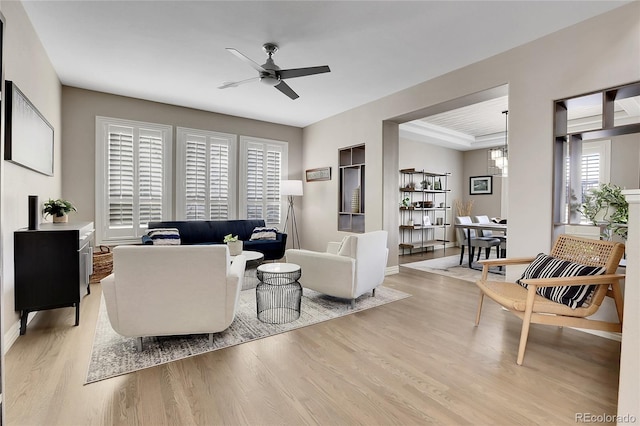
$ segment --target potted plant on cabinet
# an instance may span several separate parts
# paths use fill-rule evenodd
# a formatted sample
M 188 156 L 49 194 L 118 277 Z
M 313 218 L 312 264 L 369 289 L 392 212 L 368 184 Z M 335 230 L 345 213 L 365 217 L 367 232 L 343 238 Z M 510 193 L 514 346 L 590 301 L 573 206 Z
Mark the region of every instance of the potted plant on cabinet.
M 614 184 L 605 183 L 596 188 L 590 189 L 585 196 L 582 204 L 578 211 L 584 215 L 590 222 L 602 229 L 601 236 L 609 240 L 615 234 L 626 240 L 627 236 L 627 226 L 629 209 L 628 204 L 625 198 L 622 194 L 622 188 Z
M 229 251 L 230 255 L 232 256 L 241 255 L 243 247 L 243 242 L 240 240 L 238 240 L 238 235 L 234 236 L 231 234 L 227 234 L 229 235 L 224 236 L 223 242 L 227 244 Z
M 70 202 L 66 200 L 60 199 L 55 200 L 49 199 L 44 205 L 43 213 L 45 218 L 51 214 L 54 223 L 63 223 L 68 222 L 68 213 L 72 211 L 77 211 L 74 205 Z

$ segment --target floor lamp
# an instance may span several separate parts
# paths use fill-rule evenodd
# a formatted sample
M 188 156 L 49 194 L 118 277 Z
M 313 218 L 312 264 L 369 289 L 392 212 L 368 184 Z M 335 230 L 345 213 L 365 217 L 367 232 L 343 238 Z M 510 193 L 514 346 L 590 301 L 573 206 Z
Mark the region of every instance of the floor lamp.
M 303 186 L 301 180 L 282 180 L 280 184 L 280 191 L 281 195 L 287 195 L 289 204 L 283 232 L 286 233 L 288 223 L 291 219 L 292 247 L 296 249 L 296 239 L 298 248 L 301 248 L 300 243 L 297 226 L 295 215 L 294 202 L 294 196 L 303 196 Z

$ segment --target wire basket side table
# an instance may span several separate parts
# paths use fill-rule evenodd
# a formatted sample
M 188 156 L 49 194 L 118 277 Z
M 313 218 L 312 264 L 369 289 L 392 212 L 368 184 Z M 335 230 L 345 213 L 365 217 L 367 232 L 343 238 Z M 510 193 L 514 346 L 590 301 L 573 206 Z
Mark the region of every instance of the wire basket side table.
M 302 287 L 298 281 L 301 276 L 301 269 L 299 265 L 288 263 L 269 263 L 258 266 L 257 271 L 258 284 L 256 288 L 257 315 L 259 320 L 266 323 L 279 324 L 290 322 L 299 318 L 301 305 Z

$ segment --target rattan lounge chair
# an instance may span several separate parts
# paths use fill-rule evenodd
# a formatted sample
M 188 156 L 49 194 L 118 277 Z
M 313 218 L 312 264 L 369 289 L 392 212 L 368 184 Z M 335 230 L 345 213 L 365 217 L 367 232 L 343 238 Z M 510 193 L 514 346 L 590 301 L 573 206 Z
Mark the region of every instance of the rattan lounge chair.
M 623 298 L 619 282 L 625 275 L 615 274 L 625 249 L 623 244 L 614 242 L 588 239 L 566 235 L 561 235 L 556 241 L 549 256 L 582 265 L 605 268 L 604 274 L 600 275 L 559 277 L 549 278 L 527 278 L 519 280 L 528 286 L 528 289 L 516 283 L 489 281 L 488 272 L 490 266 L 529 264 L 536 258 L 493 259 L 481 261 L 483 268 L 481 279 L 476 283 L 481 290 L 475 325 L 479 324 L 483 300 L 485 295 L 519 317 L 523 320 L 517 360 L 517 365 L 522 365 L 529 331 L 530 323 L 556 325 L 615 332 L 621 332 L 623 316 Z M 581 306 L 573 308 L 546 298 L 536 293 L 536 289 L 541 287 L 577 286 L 586 284 L 596 286 L 588 301 Z M 598 320 L 591 320 L 587 318 L 595 313 L 608 295 L 614 299 L 619 322 L 609 322 Z

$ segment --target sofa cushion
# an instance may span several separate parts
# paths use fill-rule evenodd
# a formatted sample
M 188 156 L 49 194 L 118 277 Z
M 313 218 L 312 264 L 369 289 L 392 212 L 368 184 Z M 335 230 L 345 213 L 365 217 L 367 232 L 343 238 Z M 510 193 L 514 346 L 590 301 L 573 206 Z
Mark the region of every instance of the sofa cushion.
M 152 241 L 153 245 L 181 245 L 180 234 L 177 228 L 157 228 L 149 230 L 147 234 Z
M 536 258 L 526 269 L 520 278 L 516 282 L 526 288 L 529 287 L 520 281 L 525 279 L 581 276 L 600 275 L 607 271 L 605 267 L 588 266 L 575 263 L 556 258 L 540 253 Z M 538 287 L 536 292 L 540 295 L 555 302 L 563 304 L 575 309 L 582 306 L 588 299 L 595 289 L 595 285 L 583 285 L 579 286 Z
M 277 229 L 272 227 L 257 227 L 253 229 L 253 231 L 250 240 L 275 240 L 276 238 Z

